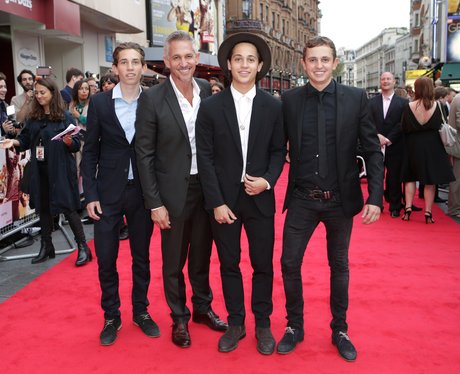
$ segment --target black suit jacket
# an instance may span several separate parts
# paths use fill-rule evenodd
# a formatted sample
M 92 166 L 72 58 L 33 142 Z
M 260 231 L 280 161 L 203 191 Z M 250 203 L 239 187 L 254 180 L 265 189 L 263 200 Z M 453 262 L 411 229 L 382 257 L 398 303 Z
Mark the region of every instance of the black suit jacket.
M 226 88 L 223 92 L 213 96 L 202 103 L 198 114 L 196 130 L 198 166 L 207 209 L 212 209 L 225 204 L 231 209 L 235 207 L 240 189 L 243 166 L 242 150 L 235 104 L 230 88 Z M 249 134 L 246 169 L 246 173 L 252 176 L 265 178 L 272 188 L 254 196 L 255 203 L 263 215 L 270 216 L 275 213 L 275 204 L 273 188 L 282 170 L 285 158 L 285 141 L 283 131 L 281 105 L 280 101 L 258 88 L 253 103 Z
M 386 152 L 394 152 L 401 153 L 403 150 L 403 144 L 402 140 L 403 136 L 401 121 L 403 110 L 407 104 L 408 100 L 399 96 L 394 95 L 392 99 L 385 118 L 384 119 L 383 108 L 382 95 L 378 94 L 369 100 L 369 106 L 371 119 L 376 127 L 379 134 L 381 134 L 390 140 L 392 144 L 386 148 Z
M 114 101 L 112 97 L 112 90 L 97 94 L 91 97 L 87 118 L 87 130 L 85 136 L 85 142 L 83 150 L 81 170 L 85 197 L 86 202 L 99 201 L 103 204 L 110 204 L 120 201 L 128 181 L 129 166 L 131 161 L 135 181 L 138 181 L 138 176 L 134 151 L 134 144 L 136 137 L 129 143 L 116 114 Z M 135 183 L 137 187 L 140 183 Z
M 155 86 L 144 92 L 139 99 L 136 123 L 136 150 L 139 173 L 143 190 L 146 208 L 150 209 L 165 206 L 170 215 L 178 217 L 182 212 L 185 205 L 191 167 L 192 153 L 190 142 L 185 122 L 176 96 L 170 80 L 168 78 L 164 83 Z M 200 88 L 201 100 L 211 95 L 211 88 L 207 81 L 200 79 L 195 79 Z
M 360 212 L 363 206 L 363 200 L 356 158 L 358 141 L 360 141 L 365 157 L 368 176 L 368 184 L 369 196 L 366 203 L 382 207 L 383 187 L 383 157 L 381 151 L 376 129 L 369 118 L 368 101 L 365 91 L 357 88 L 336 84 L 336 150 L 337 176 L 339 191 L 341 197 L 344 214 L 348 216 L 352 216 Z M 288 188 L 283 209 L 287 208 L 294 188 L 298 172 L 298 166 L 300 158 L 304 112 L 304 105 L 307 99 L 307 90 L 305 86 L 287 91 L 283 96 L 283 103 L 284 123 L 290 147 L 289 151 L 291 164 L 290 168 Z

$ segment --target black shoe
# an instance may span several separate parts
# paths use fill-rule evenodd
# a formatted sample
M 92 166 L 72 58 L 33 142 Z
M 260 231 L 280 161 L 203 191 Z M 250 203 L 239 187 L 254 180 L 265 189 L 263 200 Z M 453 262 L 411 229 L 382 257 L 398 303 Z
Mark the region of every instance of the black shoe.
M 399 209 L 397 210 L 391 210 L 390 214 L 392 218 L 398 218 L 400 215 L 400 211 Z
M 412 205 L 412 211 L 415 211 L 413 212 L 417 211 L 421 211 L 423 209 L 414 205 Z
M 257 347 L 258 352 L 265 355 L 270 355 L 274 352 L 275 346 L 275 340 L 269 327 L 265 328 L 256 327 L 256 331 Z
M 116 318 L 114 319 L 105 319 L 104 326 L 102 331 L 100 335 L 100 344 L 104 346 L 112 345 L 115 341 L 117 337 L 117 331 L 121 330 L 122 325 L 121 320 L 120 318 Z
M 149 337 L 159 337 L 160 335 L 160 331 L 158 325 L 152 320 L 151 316 L 147 313 L 144 313 L 133 317 L 133 323 L 137 326 L 139 326 L 142 331 Z
M 403 221 L 409 221 L 410 219 L 410 217 L 412 212 L 412 208 L 409 207 L 404 209 L 404 214 L 402 218 Z
M 228 327 L 228 325 L 223 321 L 219 318 L 219 316 L 214 313 L 212 309 L 208 309 L 210 310 L 205 314 L 198 313 L 194 311 L 192 317 L 193 322 L 198 323 L 204 324 L 211 328 L 212 329 L 218 331 L 226 331 Z
M 186 348 L 190 347 L 191 343 L 190 335 L 188 330 L 188 326 L 186 322 L 177 322 L 173 323 L 172 332 L 172 340 L 174 344 L 182 348 Z
M 92 259 L 92 255 L 90 249 L 87 244 L 86 242 L 83 242 L 78 244 L 78 254 L 77 259 L 75 263 L 76 266 L 82 266 L 91 261 Z
M 45 261 L 48 259 L 55 258 L 55 250 L 53 245 L 52 242 L 50 242 L 42 240 L 40 250 L 38 255 L 31 260 L 31 263 L 34 264 L 40 263 Z
M 218 350 L 221 352 L 229 352 L 235 350 L 238 346 L 238 341 L 246 336 L 245 327 L 243 326 L 229 326 L 227 330 L 223 336 L 219 339 L 218 346 Z
M 287 354 L 293 351 L 298 343 L 304 340 L 304 334 L 303 330 L 295 329 L 290 327 L 286 327 L 284 336 L 280 341 L 277 346 L 277 353 L 282 354 Z
M 332 338 L 332 344 L 336 346 L 341 357 L 348 361 L 355 361 L 357 356 L 356 350 L 351 341 L 349 337 L 345 332 L 340 331 L 336 333 L 333 333 Z
M 124 223 L 120 229 L 119 234 L 119 240 L 126 240 L 130 237 L 129 236 L 128 226 L 125 224 Z

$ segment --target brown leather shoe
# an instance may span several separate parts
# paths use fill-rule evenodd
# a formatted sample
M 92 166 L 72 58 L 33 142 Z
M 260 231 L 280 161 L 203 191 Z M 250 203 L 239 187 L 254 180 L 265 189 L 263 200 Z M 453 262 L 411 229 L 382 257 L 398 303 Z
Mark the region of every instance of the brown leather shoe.
M 245 327 L 243 326 L 229 326 L 227 330 L 223 336 L 219 339 L 218 348 L 219 352 L 229 352 L 235 350 L 238 346 L 238 341 L 246 336 Z
M 188 330 L 188 326 L 187 322 L 175 322 L 174 324 L 173 322 L 172 333 L 172 340 L 174 344 L 178 346 L 183 348 L 187 348 L 190 347 L 191 343 L 190 335 Z
M 210 310 L 208 312 L 204 314 L 198 313 L 194 311 L 192 317 L 193 322 L 198 323 L 204 324 L 211 328 L 213 330 L 218 331 L 222 331 L 222 332 L 227 330 L 228 326 L 225 322 L 220 319 L 218 315 L 216 315 L 212 309 L 208 309 Z
M 270 327 L 265 328 L 257 327 L 256 327 L 257 349 L 260 353 L 266 355 L 270 355 L 274 352 L 275 346 L 275 340 L 272 334 Z

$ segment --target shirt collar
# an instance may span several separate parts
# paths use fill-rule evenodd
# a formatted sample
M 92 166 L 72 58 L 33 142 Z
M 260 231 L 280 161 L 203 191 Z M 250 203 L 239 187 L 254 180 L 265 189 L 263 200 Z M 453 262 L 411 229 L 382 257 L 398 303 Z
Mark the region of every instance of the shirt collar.
M 336 83 L 334 79 L 331 80 L 331 81 L 325 89 L 320 92 L 331 94 L 334 94 L 336 90 Z M 318 95 L 319 91 L 314 87 L 310 83 L 307 83 L 307 94 L 310 95 Z
M 125 101 L 122 95 L 121 86 L 119 82 L 112 90 L 112 99 L 121 99 Z M 136 101 L 139 97 L 142 91 L 142 87 L 140 85 L 139 87 L 139 93 L 135 99 L 135 100 L 132 101 Z
M 382 94 L 382 99 L 385 100 L 390 100 L 391 102 L 391 100 L 394 95 L 394 90 L 391 95 L 385 96 L 387 95 Z
M 177 97 L 186 99 L 185 98 L 184 95 L 180 92 L 170 74 L 169 78 L 174 91 Z M 195 80 L 195 79 L 192 78 L 192 84 L 194 97 L 195 99 L 195 95 L 198 96 L 200 95 L 200 88 Z
M 232 95 L 235 101 L 238 102 L 244 96 L 250 99 L 251 100 L 253 100 L 256 95 L 256 86 L 254 85 L 249 91 L 244 94 L 243 94 L 236 89 L 232 84 L 230 87 Z

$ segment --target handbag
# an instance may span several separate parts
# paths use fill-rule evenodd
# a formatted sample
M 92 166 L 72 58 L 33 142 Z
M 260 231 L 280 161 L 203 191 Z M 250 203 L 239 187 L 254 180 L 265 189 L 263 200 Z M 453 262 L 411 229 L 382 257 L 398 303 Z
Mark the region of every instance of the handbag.
M 442 120 L 441 128 L 439 130 L 440 136 L 443 143 L 445 147 L 451 147 L 456 143 L 457 131 L 457 130 L 449 125 L 446 120 L 442 109 L 438 101 L 437 104 L 441 112 Z

